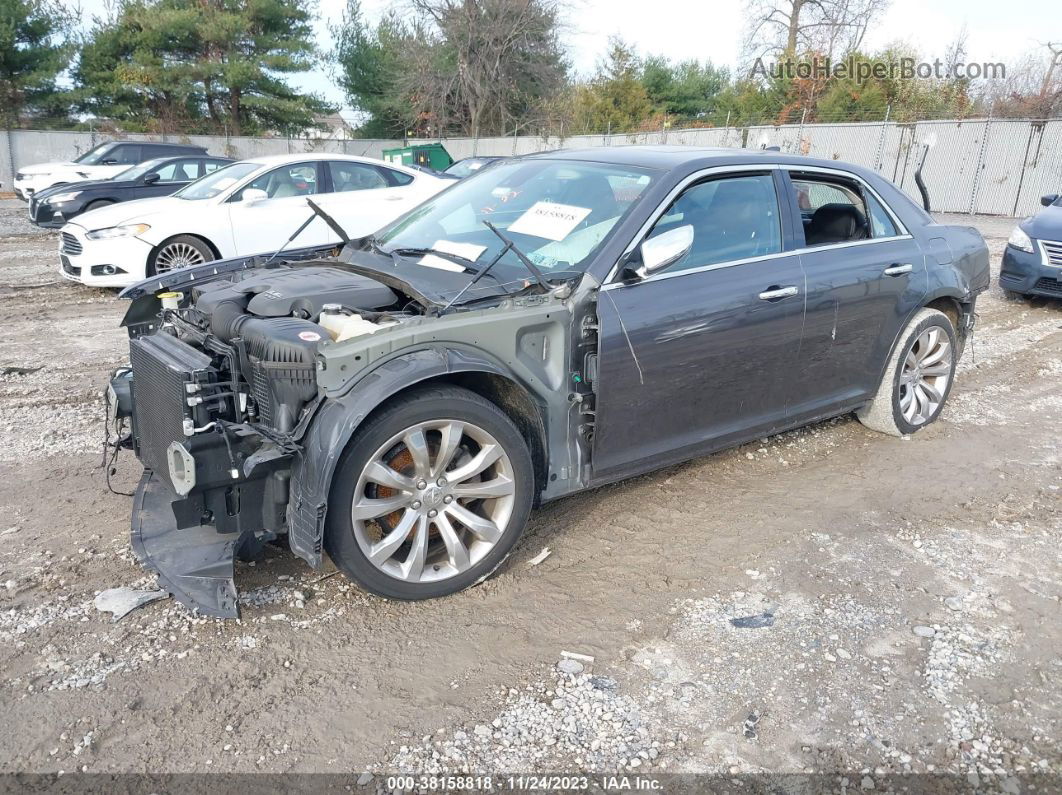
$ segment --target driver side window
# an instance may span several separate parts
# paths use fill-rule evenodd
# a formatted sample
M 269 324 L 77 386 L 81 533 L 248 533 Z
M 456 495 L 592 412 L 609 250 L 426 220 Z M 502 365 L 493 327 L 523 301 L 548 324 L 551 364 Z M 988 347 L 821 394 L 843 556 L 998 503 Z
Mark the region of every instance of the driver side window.
M 710 265 L 779 253 L 782 249 L 779 210 L 772 174 L 767 173 L 716 178 L 693 185 L 681 194 L 658 220 L 646 238 L 651 239 L 668 231 L 688 225 L 693 227 L 693 243 L 689 252 L 681 259 L 666 268 L 664 273 L 694 269 Z
M 240 198 L 247 189 L 255 189 L 264 191 L 270 199 L 275 199 L 314 195 L 317 191 L 318 186 L 316 165 L 312 163 L 301 163 L 283 166 L 262 175 L 241 189 Z

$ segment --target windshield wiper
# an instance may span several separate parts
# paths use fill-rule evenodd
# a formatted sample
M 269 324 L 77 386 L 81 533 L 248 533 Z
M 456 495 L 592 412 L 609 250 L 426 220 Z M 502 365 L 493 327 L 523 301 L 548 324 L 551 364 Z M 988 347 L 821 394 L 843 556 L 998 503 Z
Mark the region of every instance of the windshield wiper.
M 472 279 L 442 308 L 440 315 L 448 310 L 481 278 L 486 275 L 508 251 L 512 250 L 535 279 L 544 292 L 549 292 L 550 288 L 539 269 L 517 248 L 515 244 L 504 235 L 492 224 L 488 221 L 483 221 L 484 225 L 505 244 L 495 257 L 481 270 L 475 273 Z
M 446 260 L 474 273 L 478 274 L 481 270 L 476 265 L 474 260 L 444 251 L 432 248 L 423 247 L 425 248 L 412 247 L 410 248 L 403 248 L 393 249 L 389 252 L 382 252 L 405 257 L 425 256 L 430 254 Z

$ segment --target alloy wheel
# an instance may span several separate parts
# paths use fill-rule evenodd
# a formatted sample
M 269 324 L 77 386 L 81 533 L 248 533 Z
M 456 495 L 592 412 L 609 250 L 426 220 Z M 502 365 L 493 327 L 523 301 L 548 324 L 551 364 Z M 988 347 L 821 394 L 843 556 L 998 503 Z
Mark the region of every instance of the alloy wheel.
M 455 576 L 477 564 L 492 550 L 505 533 L 512 516 L 516 490 L 514 472 L 509 456 L 493 436 L 478 426 L 464 421 L 447 419 L 418 423 L 393 436 L 368 459 L 356 486 L 351 507 L 352 529 L 361 551 L 374 566 L 391 577 L 407 582 L 434 582 Z
M 173 242 L 163 247 L 158 253 L 155 259 L 155 271 L 157 275 L 179 268 L 202 264 L 206 261 L 202 253 L 196 247 L 184 242 Z
M 899 406 L 905 420 L 912 426 L 923 425 L 933 417 L 944 399 L 952 373 L 953 356 L 950 338 L 940 326 L 930 326 L 920 334 L 904 360 L 899 379 Z

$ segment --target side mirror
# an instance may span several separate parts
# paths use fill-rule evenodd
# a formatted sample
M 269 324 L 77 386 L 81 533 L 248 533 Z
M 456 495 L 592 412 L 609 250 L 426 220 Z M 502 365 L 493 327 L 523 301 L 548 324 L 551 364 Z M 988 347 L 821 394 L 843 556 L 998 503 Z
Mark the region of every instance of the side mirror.
M 1041 204 L 1046 207 L 1053 205 L 1059 198 L 1059 194 L 1049 194 L 1041 197 Z
M 151 185 L 157 183 L 160 179 L 160 175 L 157 173 L 149 173 L 143 177 L 143 184 L 147 185 Z
M 694 239 L 694 227 L 688 224 L 668 231 L 656 237 L 644 241 L 640 247 L 641 265 L 635 269 L 635 274 L 642 279 L 662 270 L 680 260 L 690 252 Z
M 269 197 L 265 190 L 250 188 L 246 188 L 241 195 L 241 202 L 247 204 L 254 204 L 268 199 Z

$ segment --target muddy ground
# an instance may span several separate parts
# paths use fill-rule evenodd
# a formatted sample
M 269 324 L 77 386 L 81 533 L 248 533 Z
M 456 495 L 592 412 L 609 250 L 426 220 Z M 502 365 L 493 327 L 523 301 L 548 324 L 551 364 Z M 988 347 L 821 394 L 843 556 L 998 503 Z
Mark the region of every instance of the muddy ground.
M 110 370 L 125 361 L 120 304 L 111 293 L 62 282 L 56 273 L 55 235 L 31 230 L 17 201 L 0 202 L 0 426 L 0 772 L 413 771 L 529 771 L 846 772 L 853 785 L 871 789 L 883 776 L 904 771 L 953 773 L 987 788 L 1035 771 L 1062 773 L 1062 564 L 1062 456 L 1062 303 L 1006 301 L 995 286 L 980 300 L 980 324 L 942 421 L 912 439 L 888 439 L 845 417 L 569 499 L 541 509 L 499 576 L 466 593 L 429 603 L 395 604 L 361 593 L 330 568 L 318 573 L 279 548 L 264 561 L 237 567 L 244 612 L 241 622 L 197 618 L 170 600 L 155 602 L 115 623 L 92 604 L 101 589 L 152 583 L 128 551 L 129 498 L 108 493 L 100 466 L 100 390 Z M 995 269 L 1012 220 L 973 218 L 992 245 Z M 134 488 L 137 468 L 126 459 L 113 481 L 120 491 Z M 562 657 L 562 651 L 592 656 L 593 663 Z M 736 627 L 729 619 L 752 616 L 751 627 Z

